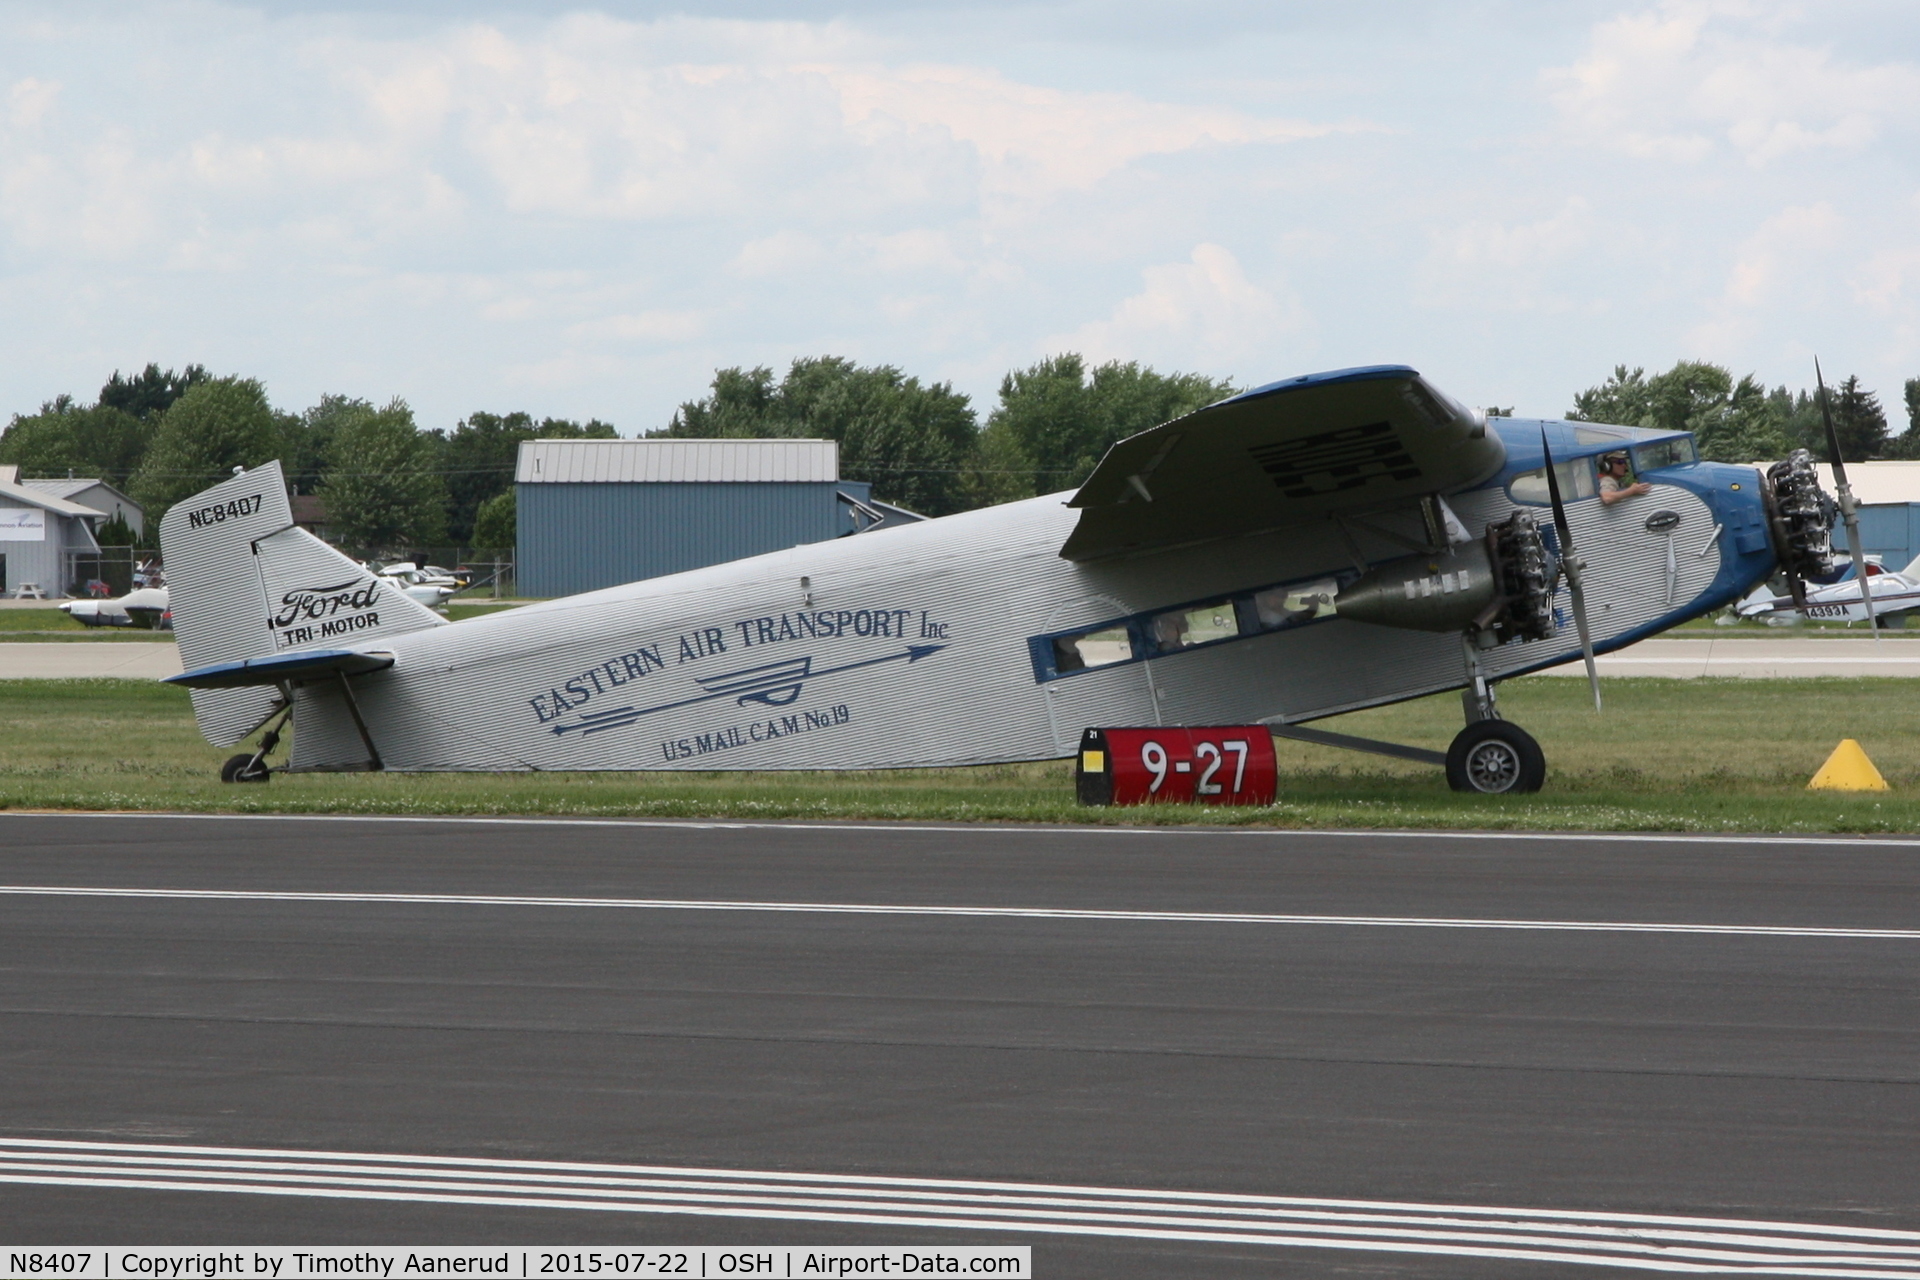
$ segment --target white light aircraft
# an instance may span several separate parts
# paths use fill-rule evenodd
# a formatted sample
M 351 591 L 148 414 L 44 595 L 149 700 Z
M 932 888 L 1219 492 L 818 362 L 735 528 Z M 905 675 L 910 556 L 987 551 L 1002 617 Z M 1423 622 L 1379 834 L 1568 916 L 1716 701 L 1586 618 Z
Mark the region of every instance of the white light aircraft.
M 164 622 L 169 606 L 169 591 L 165 585 L 137 587 L 121 598 L 110 599 L 83 599 L 64 602 L 58 607 L 84 626 L 137 626 L 152 629 L 164 629 Z
M 162 523 L 175 622 L 200 725 L 215 745 L 237 745 L 266 726 L 258 746 L 228 762 L 230 780 L 263 779 L 287 719 L 298 725 L 286 770 L 854 769 L 962 765 L 1071 756 L 1087 726 L 1266 723 L 1283 736 L 1445 764 L 1453 787 L 1490 792 L 1537 790 L 1545 774 L 1540 746 L 1497 712 L 1497 682 L 1579 657 L 1612 650 L 1735 601 L 1778 570 L 1797 582 L 1830 575 L 1832 510 L 1805 452 L 1769 470 L 1697 461 L 1689 434 L 1571 422 L 1493 418 L 1464 409 L 1406 366 L 1374 366 L 1292 378 L 1240 394 L 1115 444 L 1080 490 L 856 535 L 449 624 L 293 525 L 278 463 L 236 476 L 169 510 Z M 1306 721 L 1458 688 L 1467 723 L 1446 754 L 1313 729 Z M 1594 459 L 1624 449 L 1650 491 L 1603 503 Z
M 1778 594 L 1765 584 L 1735 605 L 1735 613 L 1743 619 L 1785 623 L 1798 621 L 1802 616 L 1823 621 L 1862 622 L 1868 618 L 1867 602 L 1862 595 L 1859 579 L 1850 572 L 1842 580 L 1823 586 L 1809 586 L 1804 592 L 1804 602 L 1798 602 L 1789 594 Z M 1902 570 L 1893 571 L 1870 559 L 1866 569 L 1875 620 L 1899 617 L 1920 608 L 1920 556 Z

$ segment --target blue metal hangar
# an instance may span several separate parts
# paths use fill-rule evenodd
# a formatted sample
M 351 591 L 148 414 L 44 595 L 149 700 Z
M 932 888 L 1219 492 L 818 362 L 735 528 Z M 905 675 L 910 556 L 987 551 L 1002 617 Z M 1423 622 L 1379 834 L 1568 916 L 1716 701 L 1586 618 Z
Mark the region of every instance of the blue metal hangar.
M 872 500 L 870 483 L 838 478 L 838 444 L 828 439 L 641 439 L 637 440 L 534 440 L 521 443 L 516 466 L 517 588 L 522 596 L 553 597 L 603 588 L 919 519 L 914 513 Z

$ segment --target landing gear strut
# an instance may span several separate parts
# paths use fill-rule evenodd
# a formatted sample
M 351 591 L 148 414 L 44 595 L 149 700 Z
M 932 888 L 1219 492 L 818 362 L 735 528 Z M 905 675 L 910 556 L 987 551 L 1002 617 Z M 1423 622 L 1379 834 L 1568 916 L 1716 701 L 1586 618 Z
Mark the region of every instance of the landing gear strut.
M 1446 777 L 1451 790 L 1487 794 L 1530 793 L 1540 791 L 1545 779 L 1545 757 L 1535 738 L 1519 727 L 1499 718 L 1494 682 L 1486 678 L 1479 667 L 1477 637 L 1470 632 L 1465 638 L 1465 651 L 1470 680 L 1462 695 L 1463 710 L 1467 724 L 1453 740 L 1446 755 Z

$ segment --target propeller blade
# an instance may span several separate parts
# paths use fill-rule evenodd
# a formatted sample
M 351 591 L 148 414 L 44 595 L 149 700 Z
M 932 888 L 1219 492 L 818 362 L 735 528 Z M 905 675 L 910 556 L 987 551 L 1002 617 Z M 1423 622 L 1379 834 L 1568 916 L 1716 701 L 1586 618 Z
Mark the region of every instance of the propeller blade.
M 1568 581 L 1570 596 L 1584 661 L 1597 713 L 1603 709 L 1581 573 L 1584 566 L 1576 553 L 1546 433 L 1543 428 L 1541 437 L 1549 496 L 1560 547 L 1560 562 Z
M 1822 373 L 1816 356 L 1816 381 L 1838 502 L 1846 531 L 1855 574 L 1863 599 L 1870 631 L 1877 646 L 1880 641 L 1876 612 L 1854 498 L 1847 478 Z

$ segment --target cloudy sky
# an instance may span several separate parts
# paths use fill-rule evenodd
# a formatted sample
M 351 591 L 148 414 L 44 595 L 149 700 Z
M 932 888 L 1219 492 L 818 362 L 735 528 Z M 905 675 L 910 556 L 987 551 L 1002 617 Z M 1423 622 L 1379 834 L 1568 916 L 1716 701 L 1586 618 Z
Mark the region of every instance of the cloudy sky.
M 1903 380 L 1920 375 L 1920 5 L 1910 0 L 1596 3 L 1193 0 L 615 3 L 0 3 L 0 413 L 27 411 L 61 391 L 89 398 L 110 370 L 194 362 L 263 378 L 276 404 L 299 409 L 325 392 L 410 400 L 424 426 L 448 426 L 474 408 L 607 419 L 629 434 L 659 425 L 719 367 L 831 352 L 953 383 L 986 409 L 1005 370 L 1066 349 L 1254 382 L 1366 362 L 1413 363 L 1462 400 L 1555 415 L 1618 362 L 1659 367 L 1694 356 L 1802 386 L 1817 351 L 1830 372 L 1856 372 L 1895 409 Z

